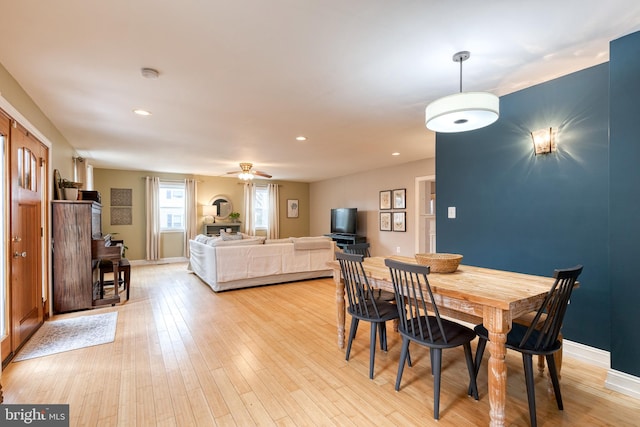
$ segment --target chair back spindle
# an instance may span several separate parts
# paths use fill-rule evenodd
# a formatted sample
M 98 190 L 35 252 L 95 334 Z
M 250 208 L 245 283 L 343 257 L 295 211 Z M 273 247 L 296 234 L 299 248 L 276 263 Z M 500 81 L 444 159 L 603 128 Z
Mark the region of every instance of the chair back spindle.
M 360 243 L 348 244 L 344 246 L 344 253 L 363 255 L 365 257 L 370 257 L 370 244 L 366 242 L 364 243 Z
M 384 263 L 389 267 L 396 296 L 396 304 L 400 307 L 406 307 L 406 310 L 399 310 L 399 328 L 420 341 L 433 344 L 441 339 L 444 344 L 448 343 L 445 329 L 427 277 L 430 270 L 429 266 L 421 265 L 411 265 L 388 259 Z M 434 314 L 429 317 L 429 311 Z
M 358 243 L 345 245 L 343 249 L 344 253 L 364 255 L 362 256 L 366 257 L 370 257 L 370 245 L 367 241 L 362 243 Z M 375 297 L 379 301 L 395 301 L 395 295 L 391 292 L 379 289 L 374 290 Z
M 554 275 L 555 281 L 537 312 L 526 332 L 520 341 L 520 347 L 538 351 L 546 350 L 556 345 L 571 294 L 578 276 L 581 274 L 583 268 L 582 265 L 567 269 L 559 269 L 554 271 Z M 530 339 L 535 336 L 535 340 Z
M 373 290 L 369 284 L 366 274 L 362 265 L 364 255 L 336 252 L 336 258 L 339 262 L 348 300 L 348 312 L 361 316 L 372 318 L 380 317 L 380 315 Z

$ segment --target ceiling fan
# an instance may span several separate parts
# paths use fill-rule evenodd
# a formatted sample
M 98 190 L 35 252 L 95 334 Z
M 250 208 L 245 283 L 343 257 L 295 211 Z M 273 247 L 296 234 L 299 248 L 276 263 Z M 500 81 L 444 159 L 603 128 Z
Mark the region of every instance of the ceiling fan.
M 264 172 L 260 171 L 252 170 L 253 164 L 247 162 L 243 162 L 239 164 L 241 170 L 228 172 L 225 174 L 230 175 L 237 174 L 241 180 L 252 180 L 256 176 L 267 178 L 271 178 L 272 176 Z

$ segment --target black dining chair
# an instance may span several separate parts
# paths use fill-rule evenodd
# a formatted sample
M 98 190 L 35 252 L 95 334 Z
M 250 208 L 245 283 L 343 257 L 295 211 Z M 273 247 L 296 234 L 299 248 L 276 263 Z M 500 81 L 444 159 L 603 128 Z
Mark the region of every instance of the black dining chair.
M 478 401 L 478 395 L 475 378 L 475 370 L 470 343 L 477 336 L 472 329 L 453 321 L 441 317 L 427 278 L 430 270 L 429 266 L 405 263 L 389 259 L 385 259 L 385 264 L 390 271 L 395 293 L 399 317 L 398 330 L 402 337 L 402 346 L 395 388 L 399 390 L 405 363 L 411 364 L 409 356 L 409 343 L 413 342 L 428 347 L 430 351 L 431 369 L 434 380 L 434 419 L 439 419 L 439 410 L 442 361 L 442 350 L 462 346 L 464 350 L 471 385 L 469 393 Z
M 349 360 L 352 343 L 355 338 L 360 319 L 371 323 L 370 340 L 370 361 L 369 378 L 373 380 L 376 342 L 376 332 L 379 331 L 380 349 L 386 351 L 387 347 L 386 322 L 398 318 L 398 311 L 395 304 L 386 301 L 382 301 L 375 298 L 374 291 L 370 286 L 362 264 L 363 255 L 336 252 L 336 258 L 339 262 L 348 300 L 347 310 L 352 318 L 345 360 Z
M 562 342 L 559 338 L 563 320 L 571 294 L 578 277 L 582 273 L 583 266 L 579 265 L 572 268 L 554 270 L 555 281 L 535 315 L 528 325 L 513 323 L 511 331 L 507 335 L 506 347 L 522 353 L 527 393 L 531 427 L 535 427 L 537 423 L 536 415 L 533 359 L 534 355 L 545 356 L 557 404 L 559 410 L 563 410 L 563 406 L 557 369 L 554 356 L 562 347 Z M 477 376 L 488 338 L 488 331 L 482 324 L 475 327 L 475 331 L 479 337 L 476 353 L 475 362 Z
M 343 249 L 345 253 L 355 254 L 359 254 L 365 257 L 371 257 L 370 250 L 370 243 L 366 242 L 362 243 L 356 243 L 344 245 Z
M 346 253 L 363 255 L 365 257 L 370 257 L 370 243 L 366 242 L 358 243 L 348 244 L 343 247 L 343 251 Z M 380 289 L 375 289 L 375 295 L 376 299 L 386 301 L 395 302 L 395 297 L 394 293 Z

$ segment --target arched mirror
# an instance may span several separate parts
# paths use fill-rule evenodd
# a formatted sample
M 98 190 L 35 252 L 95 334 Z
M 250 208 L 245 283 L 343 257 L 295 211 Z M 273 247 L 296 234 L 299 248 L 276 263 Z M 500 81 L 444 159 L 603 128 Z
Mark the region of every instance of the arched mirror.
M 216 207 L 217 211 L 217 215 L 216 218 L 221 220 L 226 219 L 233 210 L 232 204 L 230 200 L 227 196 L 223 195 L 218 195 L 213 197 L 210 204 Z

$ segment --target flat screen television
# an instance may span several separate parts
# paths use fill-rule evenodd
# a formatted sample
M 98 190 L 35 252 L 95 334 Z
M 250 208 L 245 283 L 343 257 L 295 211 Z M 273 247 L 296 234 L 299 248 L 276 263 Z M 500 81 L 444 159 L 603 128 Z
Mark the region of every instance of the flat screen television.
M 333 208 L 331 211 L 331 233 L 350 234 L 356 234 L 357 222 L 357 208 Z

